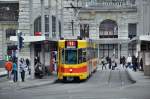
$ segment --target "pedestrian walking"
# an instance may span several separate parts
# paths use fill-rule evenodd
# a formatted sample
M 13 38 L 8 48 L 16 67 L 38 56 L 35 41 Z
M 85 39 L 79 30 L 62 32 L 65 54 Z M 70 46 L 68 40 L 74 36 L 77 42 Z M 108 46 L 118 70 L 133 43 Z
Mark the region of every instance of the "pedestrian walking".
M 29 74 L 30 75 L 31 75 L 31 71 L 30 62 L 28 58 L 27 57 L 26 62 L 27 67 Z
M 8 74 L 7 78 L 10 79 L 11 79 L 11 73 L 13 65 L 12 61 L 10 60 L 6 62 L 5 65 L 5 69 L 6 69 Z
M 17 62 L 15 60 L 13 63 L 13 70 L 12 68 L 13 74 L 13 81 L 16 82 L 17 82 L 18 78 L 17 77 Z
M 143 59 L 141 57 L 140 62 L 141 71 L 143 71 Z
M 106 62 L 107 64 L 105 57 L 103 57 L 101 61 L 102 65 L 102 71 L 104 67 L 106 69 L 107 69 L 106 66 Z
M 125 68 L 126 60 L 125 56 L 123 56 L 122 59 L 122 67 Z
M 24 82 L 25 78 L 25 69 L 26 67 L 24 63 L 24 59 L 21 59 L 20 62 L 20 70 L 22 82 Z
M 132 61 L 132 57 L 129 55 L 127 58 L 127 64 L 126 69 L 127 67 L 131 68 L 132 64 L 131 65 Z
M 133 54 L 132 59 L 133 69 L 136 73 L 137 67 L 137 59 Z
M 111 64 L 112 62 L 111 66 L 112 64 L 112 70 L 116 69 L 114 68 L 117 67 L 116 64 L 116 60 L 114 55 L 113 54 L 112 59 Z
M 106 59 L 107 63 L 109 67 L 110 70 L 111 68 L 111 58 L 107 56 Z

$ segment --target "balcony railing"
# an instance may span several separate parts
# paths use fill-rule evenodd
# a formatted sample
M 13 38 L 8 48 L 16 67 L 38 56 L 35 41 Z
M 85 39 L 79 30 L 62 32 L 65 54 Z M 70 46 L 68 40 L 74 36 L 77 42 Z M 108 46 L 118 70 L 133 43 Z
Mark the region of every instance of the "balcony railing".
M 112 9 L 125 8 L 123 9 L 128 8 L 132 9 L 130 8 L 136 8 L 136 4 L 134 3 L 120 2 L 103 2 L 97 3 L 99 2 L 92 2 L 94 3 L 90 2 L 85 2 L 87 3 L 83 3 L 82 7 L 85 8 L 89 9 L 87 8 L 97 9 Z

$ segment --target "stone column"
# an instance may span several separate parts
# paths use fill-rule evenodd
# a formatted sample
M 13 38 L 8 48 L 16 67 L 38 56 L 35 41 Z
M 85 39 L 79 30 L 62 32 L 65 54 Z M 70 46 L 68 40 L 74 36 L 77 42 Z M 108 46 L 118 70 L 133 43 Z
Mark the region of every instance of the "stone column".
M 63 14 L 64 8 L 63 4 L 64 6 L 63 0 L 61 0 L 61 36 L 62 36 L 64 29 L 64 15 Z
M 42 35 L 45 35 L 45 15 L 44 10 L 45 12 L 44 7 L 44 0 L 41 0 L 41 29 Z
M 31 53 L 31 60 L 30 58 L 31 64 L 31 78 L 34 79 L 35 66 L 34 65 L 34 60 L 35 56 L 34 58 L 35 54 L 34 49 L 34 44 L 32 44 L 30 45 L 31 49 L 30 47 L 31 51 L 30 49 Z
M 18 18 L 19 25 L 18 30 L 23 33 L 23 35 L 29 36 L 30 34 L 30 0 L 19 0 L 19 20 Z M 30 57 L 30 52 L 29 43 L 24 43 L 24 47 L 21 51 L 20 53 L 20 57 Z
M 121 51 L 121 43 L 118 43 L 118 63 L 120 63 Z
M 0 50 L 0 60 L 2 58 L 3 54 L 3 38 L 2 40 L 3 36 L 3 31 L 4 30 L 0 29 L 0 47 L 1 45 Z
M 100 48 L 100 44 L 98 44 L 98 59 L 100 59 L 100 53 L 99 48 L 100 50 L 99 46 Z
M 34 29 L 33 24 L 32 22 L 34 22 L 32 20 L 33 16 L 32 18 L 33 14 L 33 0 L 30 0 L 29 2 L 30 6 L 29 4 L 30 14 L 30 20 L 29 18 L 30 22 L 30 34 L 31 36 L 34 35 L 33 27 Z
M 136 48 L 136 56 L 135 54 L 136 57 L 139 56 L 139 52 L 141 51 L 141 41 L 137 41 Z
M 45 65 L 45 53 L 44 48 L 45 50 L 43 43 L 41 43 L 41 47 L 40 60 L 41 64 Z
M 49 38 L 52 38 L 52 11 L 51 4 L 51 0 L 49 0 Z
M 59 38 L 59 26 L 58 13 L 58 0 L 56 0 L 56 38 Z

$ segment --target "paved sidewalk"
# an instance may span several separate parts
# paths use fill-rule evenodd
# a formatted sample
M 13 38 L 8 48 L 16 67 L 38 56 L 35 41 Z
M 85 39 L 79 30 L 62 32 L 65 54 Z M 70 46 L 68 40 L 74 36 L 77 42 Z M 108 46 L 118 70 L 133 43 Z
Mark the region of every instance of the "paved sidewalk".
M 119 63 L 115 69 L 117 70 L 121 70 L 126 69 L 127 72 L 129 76 L 129 79 L 134 83 L 145 83 L 150 84 L 150 76 L 144 76 L 144 72 L 142 71 L 137 70 L 136 72 L 132 70 L 134 69 L 130 68 L 126 68 L 128 69 L 122 67 L 122 65 L 121 67 Z M 101 63 L 98 67 L 98 70 L 102 70 L 102 66 Z M 108 66 L 106 66 L 107 68 L 108 71 Z M 105 69 L 104 68 L 104 70 L 105 70 Z
M 127 68 L 127 71 L 131 80 L 135 83 L 135 82 L 138 83 L 150 83 L 150 76 L 144 76 L 144 72 L 142 71 L 137 70 L 136 72 L 129 68 Z
M 25 82 L 21 82 L 21 81 L 14 83 L 13 80 L 9 80 L 2 82 L 0 82 L 0 89 L 15 89 L 13 88 L 18 89 L 23 89 L 36 87 L 46 85 L 53 84 L 57 79 L 57 75 L 55 74 L 52 75 L 43 77 L 42 79 L 30 79 L 32 78 L 25 79 Z

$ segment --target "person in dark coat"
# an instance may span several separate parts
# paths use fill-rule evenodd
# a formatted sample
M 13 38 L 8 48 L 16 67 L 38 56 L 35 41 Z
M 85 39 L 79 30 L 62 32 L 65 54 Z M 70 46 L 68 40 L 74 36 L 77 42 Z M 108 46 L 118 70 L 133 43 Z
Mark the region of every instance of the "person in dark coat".
M 141 71 L 143 71 L 143 59 L 141 57 L 140 62 Z
M 132 58 L 133 70 L 136 71 L 137 69 L 137 59 L 133 54 Z
M 26 63 L 28 70 L 30 76 L 31 74 L 30 62 L 28 58 L 26 59 Z
M 126 59 L 124 55 L 122 58 L 122 65 L 124 69 L 126 63 Z
M 108 61 L 109 65 L 109 69 L 111 69 L 111 66 L 112 62 L 110 56 Z

